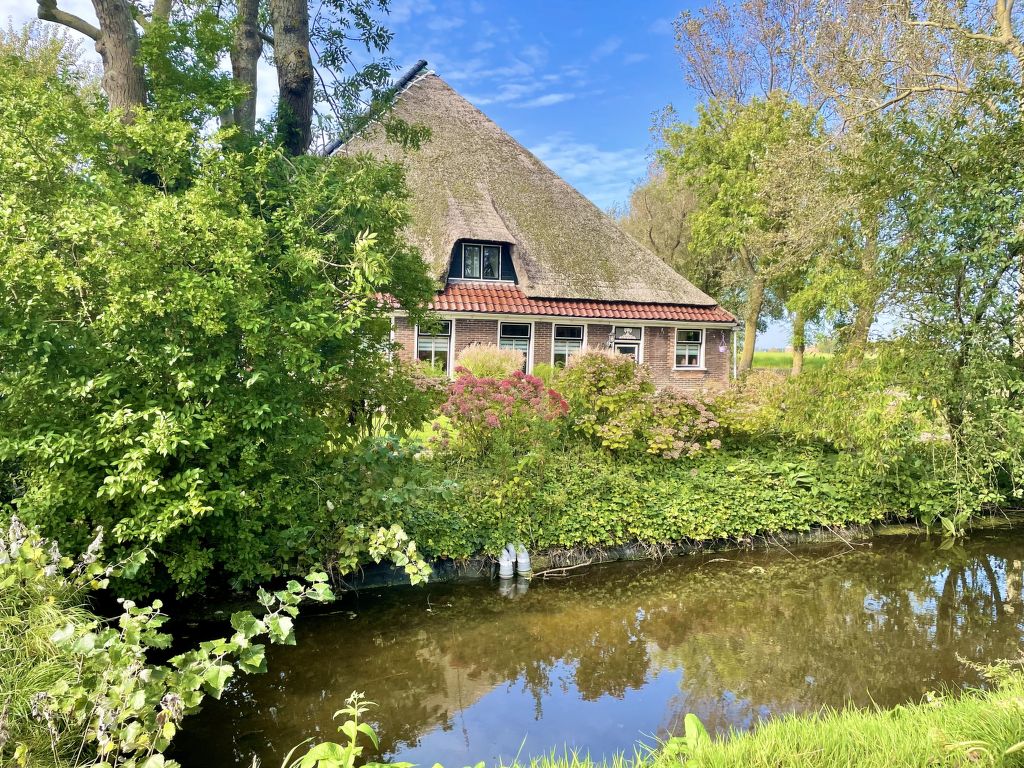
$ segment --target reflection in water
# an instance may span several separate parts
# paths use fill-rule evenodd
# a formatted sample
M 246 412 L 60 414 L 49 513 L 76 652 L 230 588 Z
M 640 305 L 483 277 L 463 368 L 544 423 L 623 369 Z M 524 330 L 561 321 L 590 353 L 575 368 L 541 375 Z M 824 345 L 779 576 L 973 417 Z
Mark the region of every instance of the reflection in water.
M 381 737 L 382 756 L 429 765 L 438 760 L 450 767 L 576 746 L 596 756 L 632 749 L 635 740 L 680 733 L 685 713 L 696 712 L 710 729 L 744 728 L 769 715 L 852 703 L 891 706 L 945 686 L 980 683 L 956 658 L 984 661 L 1016 656 L 1024 631 L 1024 530 L 990 530 L 952 548 L 934 539 L 884 537 L 867 546 L 808 546 L 786 551 L 732 553 L 598 567 L 570 579 L 526 585 L 470 584 L 384 590 L 349 599 L 331 614 L 300 619 L 297 647 L 271 649 L 268 675 L 238 678 L 222 699 L 187 721 L 175 756 L 187 767 L 249 765 L 255 753 L 265 766 L 277 766 L 290 747 L 307 737 L 330 738 L 336 734 L 331 716 L 353 689 L 379 704 L 370 716 Z

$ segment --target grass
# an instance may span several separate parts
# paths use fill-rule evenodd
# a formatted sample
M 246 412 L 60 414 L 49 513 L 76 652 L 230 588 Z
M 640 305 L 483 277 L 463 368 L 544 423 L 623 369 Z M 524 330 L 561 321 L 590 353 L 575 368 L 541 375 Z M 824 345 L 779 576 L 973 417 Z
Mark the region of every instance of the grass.
M 673 739 L 651 755 L 628 758 L 619 757 L 607 764 L 596 763 L 576 753 L 539 758 L 530 762 L 530 768 L 842 768 L 930 768 L 978 766 L 1024 766 L 1024 674 L 1009 675 L 995 690 L 932 699 L 887 710 L 853 709 L 838 711 L 830 710 L 814 715 L 793 715 L 771 720 L 748 732 L 734 732 L 725 739 L 698 741 L 692 749 L 685 738 Z
M 755 369 L 760 368 L 790 370 L 792 366 L 793 352 L 771 351 L 755 351 L 753 365 Z M 804 359 L 804 368 L 820 368 L 833 356 L 825 353 L 806 353 Z
M 71 654 L 51 641 L 51 636 L 69 623 L 84 624 L 94 618 L 74 594 L 60 588 L 48 589 L 33 581 L 24 582 L 16 577 L 9 583 L 4 577 L 13 576 L 4 567 L 0 567 L 0 625 L 0 766 L 19 763 L 13 760 L 13 751 L 22 743 L 32 757 L 29 763 L 33 768 L 67 768 L 75 763 L 73 758 L 81 735 L 62 728 L 55 743 L 51 738 L 46 725 L 32 717 L 32 696 L 50 690 L 60 681 L 73 682 L 79 674 L 78 664 Z

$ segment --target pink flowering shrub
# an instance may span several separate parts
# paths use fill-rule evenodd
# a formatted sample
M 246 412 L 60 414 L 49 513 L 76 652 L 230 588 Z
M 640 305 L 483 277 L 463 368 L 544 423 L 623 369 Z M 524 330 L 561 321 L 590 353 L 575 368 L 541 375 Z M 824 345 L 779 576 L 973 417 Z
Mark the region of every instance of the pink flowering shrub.
M 459 449 L 474 455 L 499 451 L 514 455 L 529 452 L 532 448 L 547 443 L 558 430 L 558 423 L 568 412 L 568 403 L 558 392 L 545 386 L 540 378 L 517 371 L 504 378 L 478 377 L 462 367 L 455 369 L 459 377 L 449 385 L 447 400 L 441 405 L 440 412 L 448 418 L 449 427 L 436 424 L 440 449 Z
M 671 459 L 694 455 L 706 448 L 720 448 L 720 442 L 714 436 L 720 427 L 717 419 L 702 399 L 691 393 L 671 389 L 655 390 L 648 367 L 634 363 L 632 358 L 611 352 L 595 351 L 575 356 L 560 376 L 559 385 L 572 405 L 571 429 L 576 433 L 593 439 L 609 450 L 616 452 L 643 452 Z

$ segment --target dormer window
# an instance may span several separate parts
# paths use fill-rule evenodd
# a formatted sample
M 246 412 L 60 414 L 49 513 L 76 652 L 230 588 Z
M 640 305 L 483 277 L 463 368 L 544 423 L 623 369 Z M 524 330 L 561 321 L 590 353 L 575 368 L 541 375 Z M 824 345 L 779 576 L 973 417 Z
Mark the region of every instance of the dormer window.
M 450 279 L 497 281 L 515 282 L 515 275 L 508 248 L 499 244 L 464 242 L 456 245 L 449 274 Z

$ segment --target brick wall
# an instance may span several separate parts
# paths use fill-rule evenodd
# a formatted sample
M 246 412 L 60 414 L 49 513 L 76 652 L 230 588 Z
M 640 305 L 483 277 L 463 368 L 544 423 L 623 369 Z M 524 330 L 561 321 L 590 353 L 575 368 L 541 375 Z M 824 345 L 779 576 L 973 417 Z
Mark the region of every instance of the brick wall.
M 498 341 L 498 321 L 482 319 L 455 319 L 454 324 L 454 334 L 455 338 L 453 360 L 457 360 L 459 353 L 472 344 L 476 343 L 496 345 Z
M 674 370 L 675 329 L 670 327 L 644 326 L 642 360 L 651 369 L 655 384 L 660 387 L 667 386 L 696 390 L 718 389 L 727 385 L 731 377 L 732 331 L 715 329 L 705 331 L 705 370 Z M 455 348 L 452 357 L 453 363 L 460 352 L 472 343 L 497 344 L 498 321 L 472 318 L 454 319 Z M 533 363 L 551 364 L 553 322 L 548 321 L 535 321 L 533 329 Z M 396 317 L 394 329 L 395 342 L 401 346 L 400 357 L 405 360 L 415 360 L 414 329 L 405 317 Z M 586 328 L 587 349 L 608 349 L 608 340 L 612 329 L 610 325 L 589 323 Z M 723 345 L 725 352 L 719 351 Z
M 553 330 L 553 324 L 550 322 L 544 322 L 538 321 L 534 323 L 533 336 L 534 336 L 533 345 L 533 362 L 534 366 L 541 363 L 550 365 L 552 358 Z
M 394 319 L 394 341 L 399 347 L 397 354 L 400 360 L 413 361 L 416 359 L 414 344 L 415 344 L 415 330 L 413 326 L 409 321 L 407 317 L 397 316 Z
M 649 327 L 644 328 L 643 353 L 644 363 L 651 369 L 655 384 L 660 387 L 667 386 L 693 390 L 720 389 L 728 384 L 731 364 L 731 331 L 715 329 L 705 331 L 704 361 L 706 370 L 674 370 L 675 344 L 675 329 L 668 327 Z M 724 343 L 725 351 L 721 353 L 720 348 Z

